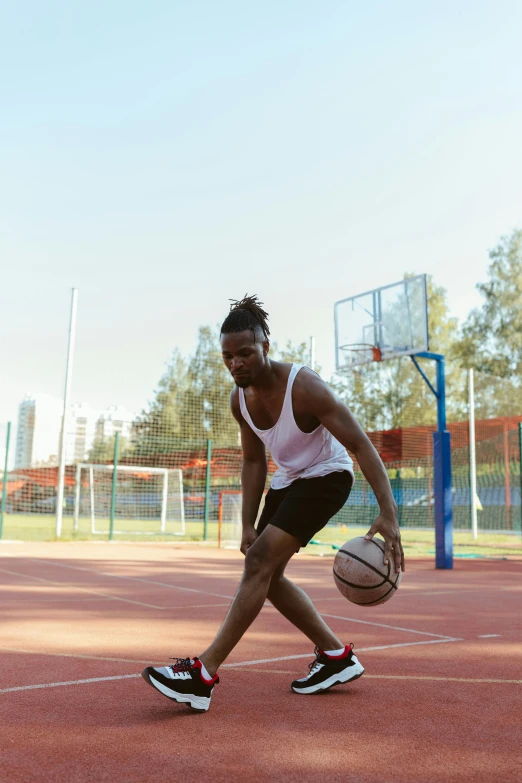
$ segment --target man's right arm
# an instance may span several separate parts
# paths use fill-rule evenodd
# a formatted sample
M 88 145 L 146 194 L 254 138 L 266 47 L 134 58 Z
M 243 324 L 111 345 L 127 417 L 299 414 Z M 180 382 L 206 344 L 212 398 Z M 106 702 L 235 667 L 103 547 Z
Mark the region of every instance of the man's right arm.
M 265 446 L 242 417 L 239 404 L 238 389 L 233 389 L 231 395 L 231 410 L 240 427 L 243 458 L 241 477 L 242 493 L 242 520 L 243 530 L 241 548 L 243 555 L 258 537 L 254 527 L 257 517 L 261 500 L 265 486 L 267 473 L 267 463 Z

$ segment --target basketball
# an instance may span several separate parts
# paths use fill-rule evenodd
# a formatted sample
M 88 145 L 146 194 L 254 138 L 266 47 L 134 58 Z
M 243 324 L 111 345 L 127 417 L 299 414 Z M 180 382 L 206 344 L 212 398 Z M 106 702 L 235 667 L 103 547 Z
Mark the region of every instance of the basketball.
M 391 560 L 384 566 L 384 541 L 378 537 L 368 541 L 361 537 L 356 537 L 345 543 L 337 552 L 334 562 L 333 569 L 334 580 L 341 594 L 353 603 L 363 606 L 373 606 L 385 603 L 394 595 L 400 584 L 401 578 L 401 572 L 396 573 Z

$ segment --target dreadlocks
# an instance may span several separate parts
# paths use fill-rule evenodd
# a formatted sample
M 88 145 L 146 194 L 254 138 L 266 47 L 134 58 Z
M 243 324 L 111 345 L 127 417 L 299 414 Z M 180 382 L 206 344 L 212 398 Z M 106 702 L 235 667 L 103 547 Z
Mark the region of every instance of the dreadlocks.
M 231 300 L 230 313 L 224 321 L 221 327 L 221 334 L 226 334 L 243 331 L 249 329 L 253 331 L 255 341 L 256 332 L 262 331 L 264 339 L 268 339 L 270 332 L 267 321 L 268 313 L 262 309 L 262 302 L 259 302 L 256 296 L 247 296 L 246 294 L 242 300 Z

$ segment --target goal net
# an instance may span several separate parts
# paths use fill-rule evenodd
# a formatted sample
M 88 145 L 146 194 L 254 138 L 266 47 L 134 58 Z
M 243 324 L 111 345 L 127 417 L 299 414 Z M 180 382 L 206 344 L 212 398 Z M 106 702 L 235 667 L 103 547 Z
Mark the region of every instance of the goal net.
M 239 549 L 242 533 L 242 492 L 239 490 L 222 490 L 219 494 L 218 519 L 218 547 L 231 548 Z
M 241 543 L 242 531 L 242 494 L 241 490 L 226 489 L 220 491 L 219 495 L 218 516 L 218 547 L 239 549 Z M 259 507 L 256 523 L 259 521 L 264 505 L 266 493 L 263 493 Z
M 182 470 L 134 466 L 116 466 L 116 479 L 113 534 L 118 535 L 185 535 L 185 521 Z M 112 465 L 105 465 L 81 463 L 77 465 L 74 510 L 74 530 L 90 530 L 91 534 L 108 535 L 110 523 L 114 469 Z

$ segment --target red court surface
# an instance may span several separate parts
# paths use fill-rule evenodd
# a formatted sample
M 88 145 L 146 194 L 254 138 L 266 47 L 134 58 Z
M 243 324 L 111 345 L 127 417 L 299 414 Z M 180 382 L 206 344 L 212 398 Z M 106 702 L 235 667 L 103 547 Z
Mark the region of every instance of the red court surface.
M 40 781 L 147 783 L 170 781 L 350 781 L 365 783 L 449 781 L 522 781 L 522 584 L 522 563 L 513 561 L 458 561 L 453 572 L 436 571 L 430 561 L 410 561 L 399 592 L 387 605 L 363 609 L 341 598 L 331 576 L 332 560 L 298 555 L 287 571 L 311 596 L 338 636 L 353 645 L 367 672 L 357 681 L 311 697 L 291 693 L 290 680 L 304 675 L 313 656 L 312 645 L 268 604 L 220 672 L 209 713 L 199 714 L 169 701 L 147 685 L 138 674 L 146 664 L 165 662 L 169 656 L 199 655 L 217 630 L 242 572 L 242 556 L 235 552 L 183 545 L 4 543 L 0 546 L 1 628 L 0 711 L 2 730 L 0 776 L 2 783 Z

